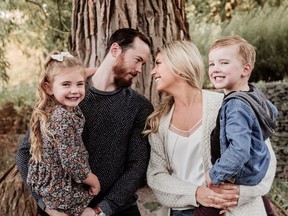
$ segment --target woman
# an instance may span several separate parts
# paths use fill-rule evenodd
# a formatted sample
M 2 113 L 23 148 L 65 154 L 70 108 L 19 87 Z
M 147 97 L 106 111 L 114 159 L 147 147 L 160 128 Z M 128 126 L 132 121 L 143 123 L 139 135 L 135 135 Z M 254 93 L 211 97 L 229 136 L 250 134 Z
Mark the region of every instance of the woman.
M 155 62 L 155 67 L 151 73 L 155 80 L 158 92 L 167 93 L 167 99 L 149 116 L 144 133 L 149 136 L 149 140 L 151 145 L 151 156 L 148 168 L 147 175 L 148 184 L 152 189 L 160 203 L 163 205 L 163 215 L 200 215 L 194 208 L 200 205 L 223 209 L 226 215 L 248 215 L 252 213 L 260 216 L 263 212 L 264 207 L 261 196 L 269 191 L 274 178 L 276 162 L 275 156 L 270 144 L 268 143 L 271 159 L 268 172 L 262 182 L 256 186 L 251 187 L 228 184 L 224 184 L 216 188 L 207 188 L 205 185 L 205 172 L 211 167 L 210 144 L 210 135 L 215 125 L 217 114 L 223 98 L 223 94 L 202 90 L 202 85 L 204 74 L 204 65 L 200 54 L 196 46 L 190 42 L 186 41 L 175 41 L 159 49 Z

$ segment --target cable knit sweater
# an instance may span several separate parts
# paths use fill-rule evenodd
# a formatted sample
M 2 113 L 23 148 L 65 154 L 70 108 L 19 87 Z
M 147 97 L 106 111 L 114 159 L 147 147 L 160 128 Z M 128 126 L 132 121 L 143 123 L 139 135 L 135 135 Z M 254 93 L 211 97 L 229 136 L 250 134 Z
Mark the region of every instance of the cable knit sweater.
M 161 215 L 170 215 L 170 207 L 197 207 L 198 205 L 196 201 L 196 189 L 200 186 L 185 182 L 169 174 L 170 167 L 174 165 L 169 163 L 167 149 L 167 134 L 174 108 L 174 105 L 169 113 L 169 114 L 162 118 L 158 132 L 149 135 L 149 140 L 151 147 L 151 152 L 150 161 L 148 167 L 147 176 L 148 184 L 151 188 L 159 201 L 163 206 L 161 210 Z M 238 201 L 238 206 L 226 214 L 226 216 L 247 216 L 251 215 L 256 216 L 261 216 L 266 215 L 261 196 L 268 193 L 273 182 L 276 169 L 276 157 L 268 139 L 267 144 L 271 155 L 271 159 L 269 167 L 265 177 L 257 186 L 240 186 L 240 197 Z M 223 94 L 202 90 L 203 104 L 203 113 L 202 124 L 203 128 L 201 140 L 202 150 L 202 156 L 205 170 L 208 170 L 211 166 L 210 143 L 210 135 L 216 123 L 216 118 L 223 99 Z

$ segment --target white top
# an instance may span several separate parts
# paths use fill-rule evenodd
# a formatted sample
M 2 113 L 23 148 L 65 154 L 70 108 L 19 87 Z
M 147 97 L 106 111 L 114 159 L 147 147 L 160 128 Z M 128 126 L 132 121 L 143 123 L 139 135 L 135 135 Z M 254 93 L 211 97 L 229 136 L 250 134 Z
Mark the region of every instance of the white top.
M 198 185 L 203 185 L 205 182 L 205 176 L 200 143 L 201 140 L 202 126 L 199 126 L 190 136 L 186 137 L 178 134 L 169 129 L 168 134 L 168 154 L 171 161 L 174 167 L 172 175 L 176 176 L 181 179 L 187 182 Z

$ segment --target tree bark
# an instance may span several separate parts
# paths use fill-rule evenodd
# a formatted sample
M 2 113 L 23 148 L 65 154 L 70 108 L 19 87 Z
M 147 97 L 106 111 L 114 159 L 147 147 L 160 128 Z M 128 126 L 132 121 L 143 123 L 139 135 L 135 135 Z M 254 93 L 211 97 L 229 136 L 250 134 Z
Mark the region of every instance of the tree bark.
M 185 1 L 183 0 L 104 0 L 73 0 L 71 36 L 70 44 L 71 51 L 82 59 L 86 66 L 91 67 L 98 66 L 104 57 L 107 41 L 111 34 L 117 29 L 125 27 L 129 27 L 137 29 L 145 34 L 151 41 L 152 45 L 151 50 L 151 54 L 148 61 L 143 70 L 143 72 L 135 81 L 132 87 L 145 96 L 154 104 L 159 101 L 159 97 L 154 87 L 150 72 L 152 70 L 156 49 L 160 46 L 170 41 L 178 39 L 189 39 L 188 23 L 186 19 L 185 10 Z
M 0 209 L 0 215 L 11 216 L 36 216 L 37 214 L 36 209 L 37 211 L 37 205 L 36 203 L 24 185 L 21 177 L 15 163 L 10 169 L 8 169 L 0 179 L 0 192 L 1 196 Z

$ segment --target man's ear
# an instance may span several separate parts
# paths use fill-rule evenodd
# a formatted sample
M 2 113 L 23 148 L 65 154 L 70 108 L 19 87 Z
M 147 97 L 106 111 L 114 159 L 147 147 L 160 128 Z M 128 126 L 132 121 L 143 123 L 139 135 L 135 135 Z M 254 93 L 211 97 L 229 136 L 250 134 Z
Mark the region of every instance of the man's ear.
M 243 77 L 247 77 L 248 75 L 248 78 L 251 74 L 252 70 L 251 64 L 250 63 L 246 63 L 244 66 L 244 68 L 242 74 Z
M 44 82 L 43 85 L 43 87 L 47 94 L 52 95 L 53 95 L 52 88 L 51 84 L 47 82 Z
M 122 49 L 119 45 L 119 44 L 115 42 L 115 43 L 112 44 L 110 48 L 110 52 L 113 57 L 117 57 L 122 53 Z

